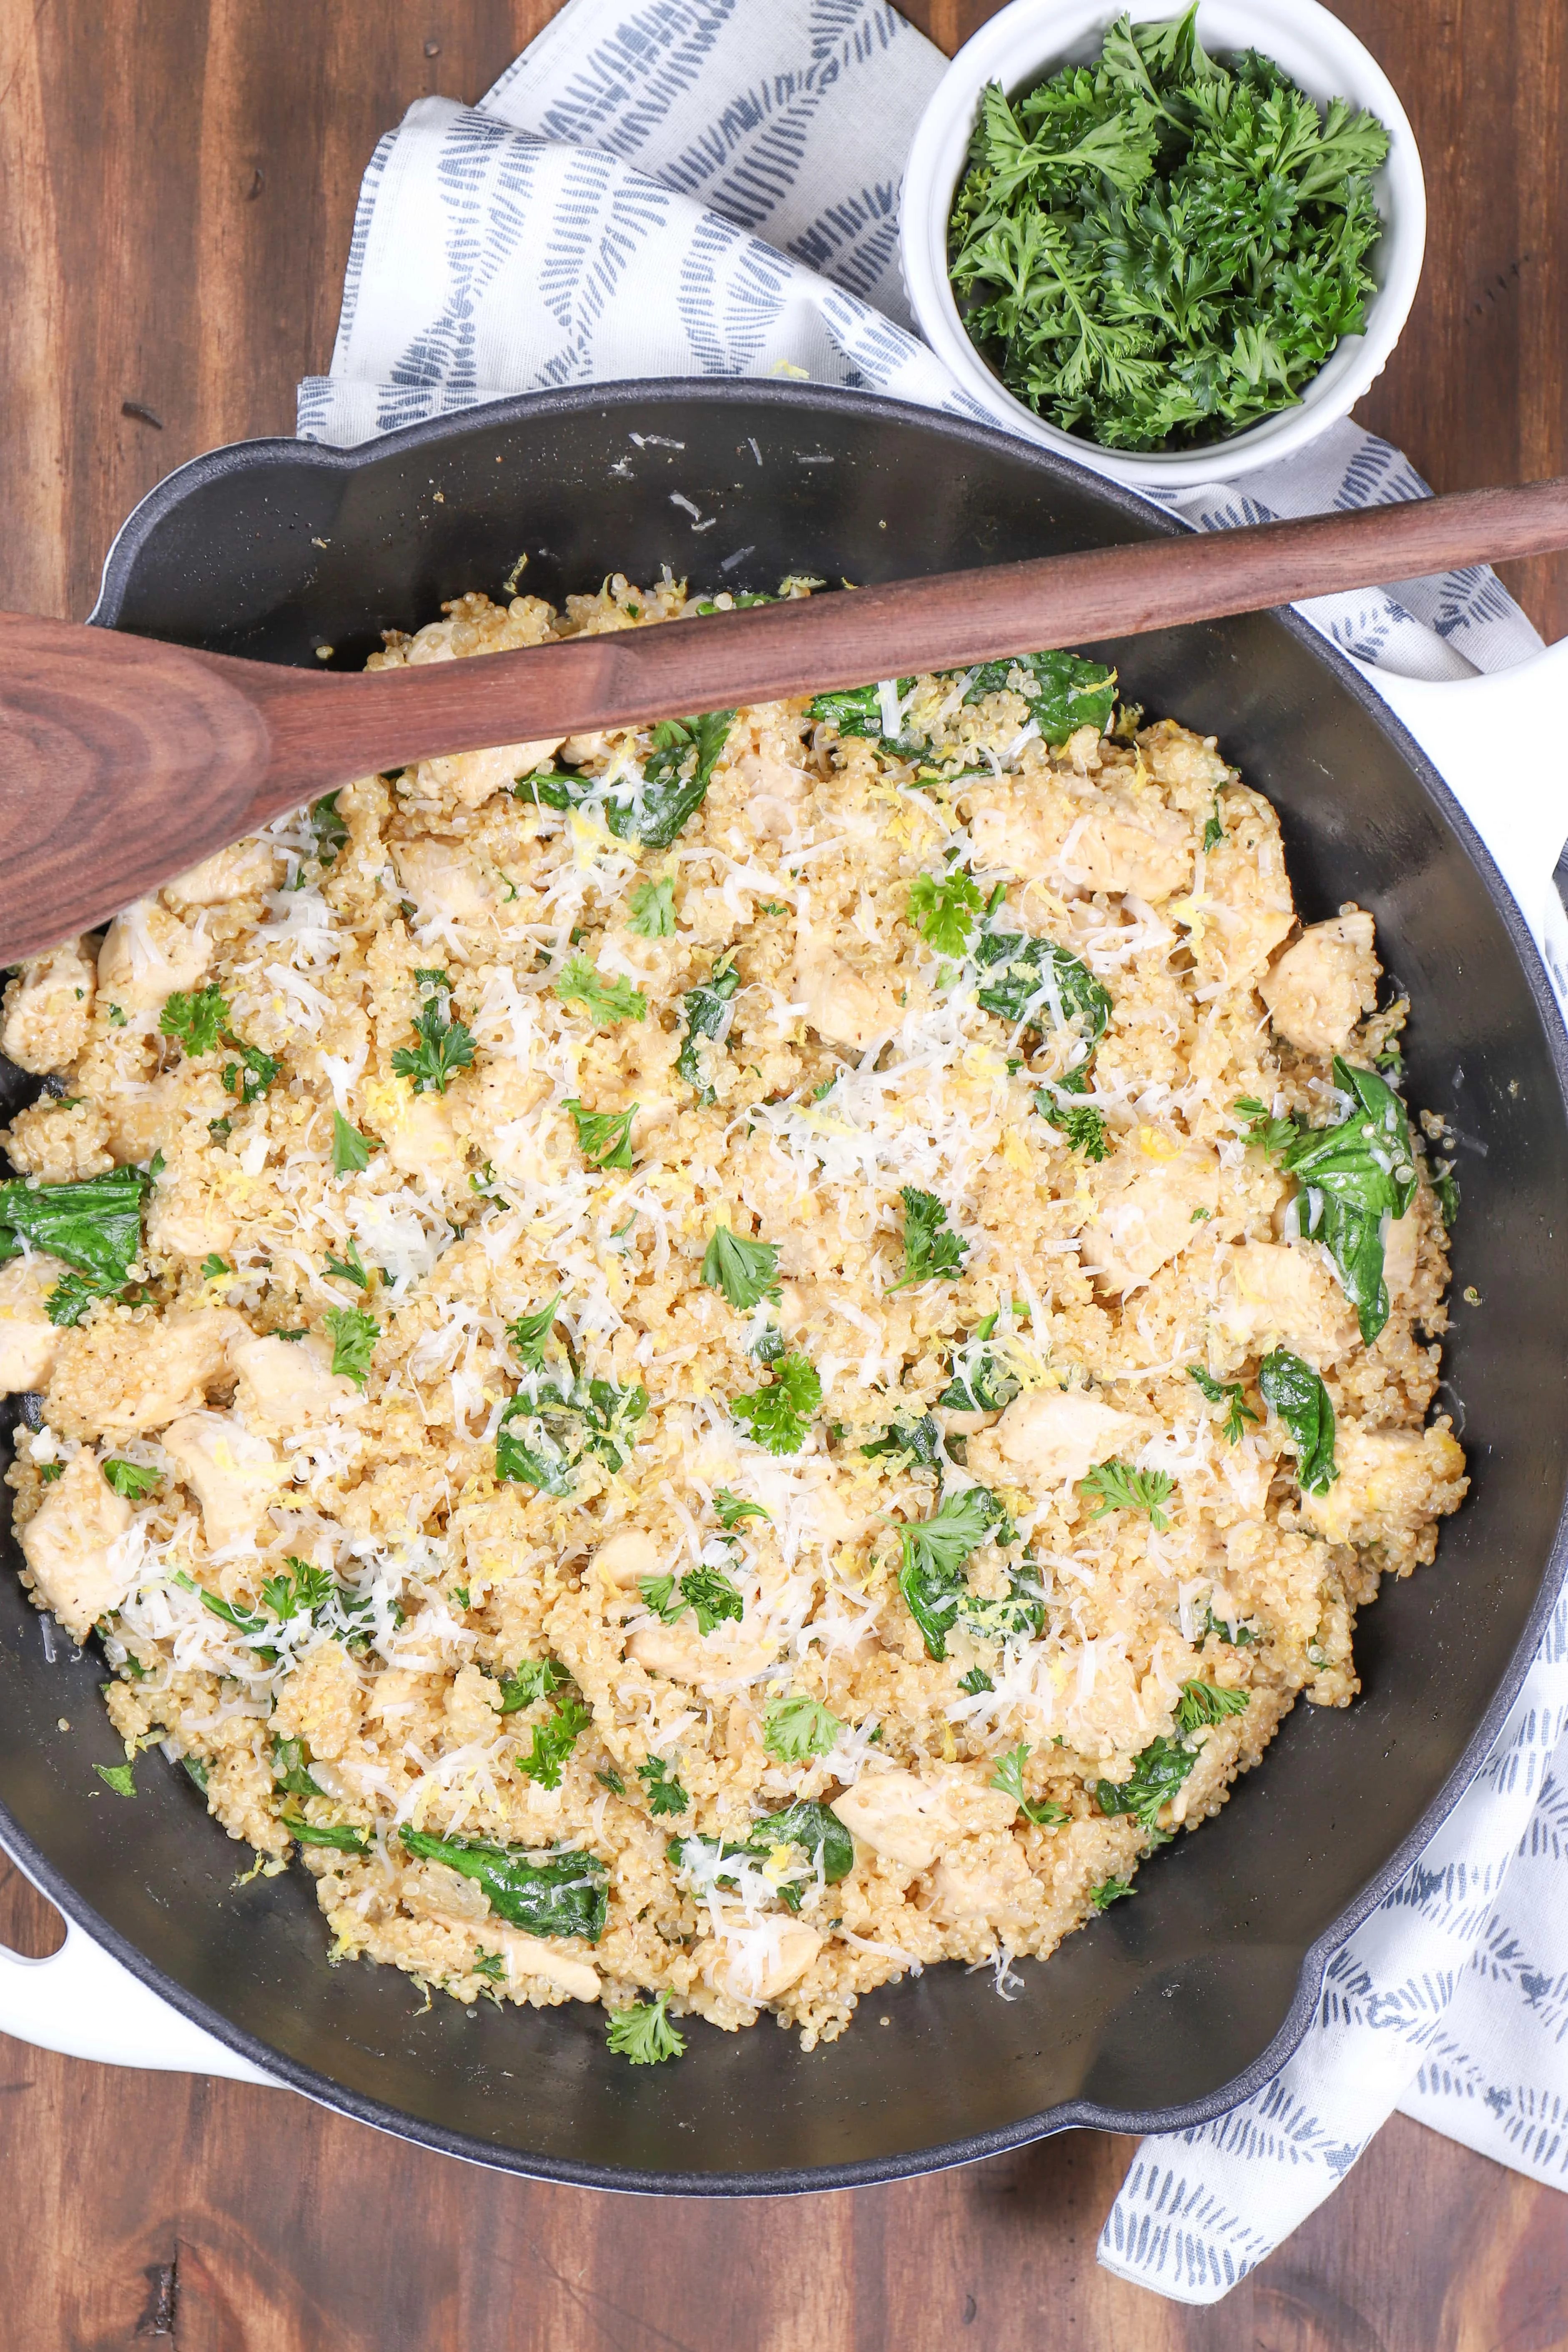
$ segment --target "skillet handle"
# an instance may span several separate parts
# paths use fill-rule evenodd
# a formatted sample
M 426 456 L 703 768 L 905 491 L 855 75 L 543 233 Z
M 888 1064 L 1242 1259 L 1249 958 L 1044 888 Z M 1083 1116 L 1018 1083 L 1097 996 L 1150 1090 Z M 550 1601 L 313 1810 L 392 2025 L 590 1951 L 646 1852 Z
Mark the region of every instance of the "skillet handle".
M 39 2048 L 105 2063 L 216 2075 L 267 2084 L 274 2079 L 179 2012 L 141 1981 L 73 1921 L 67 1920 L 66 1942 L 53 1956 L 30 1959 L 0 1944 L 0 2032 Z
M 1507 670 L 1445 682 L 1411 679 L 1357 661 L 1353 665 L 1425 751 L 1479 831 L 1516 900 L 1541 952 L 1560 1008 L 1568 1015 L 1568 919 L 1552 876 L 1568 838 L 1568 742 L 1542 727 L 1538 720 L 1568 696 L 1567 637 Z

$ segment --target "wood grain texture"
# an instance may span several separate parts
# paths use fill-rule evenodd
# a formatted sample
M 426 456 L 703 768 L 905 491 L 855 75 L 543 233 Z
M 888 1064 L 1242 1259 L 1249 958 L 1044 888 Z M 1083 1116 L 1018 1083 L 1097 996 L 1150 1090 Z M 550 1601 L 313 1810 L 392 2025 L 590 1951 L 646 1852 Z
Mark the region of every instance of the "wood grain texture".
M 993 2163 L 895 2188 L 757 2204 L 621 2200 L 528 2184 L 406 2148 L 280 2093 L 80 2065 L 0 2040 L 1 2339 L 9 2352 L 1560 2352 L 1568 2346 L 1568 2209 L 1562 2199 L 1395 2116 L 1330 2202 L 1222 2306 L 1202 2313 L 1163 2304 L 1099 2272 L 1093 2245 L 1131 2144 L 1079 2133 Z M 264 0 L 0 0 L 1 605 L 83 616 L 113 529 L 137 498 L 172 467 L 216 441 L 291 429 L 294 380 L 328 359 L 357 182 L 375 140 L 418 95 L 477 96 L 551 12 L 551 0 L 320 0 L 309 11 Z M 1427 159 L 1432 219 L 1426 280 L 1404 342 L 1359 414 L 1402 446 L 1439 489 L 1568 470 L 1568 101 L 1563 0 L 1333 0 L 1401 88 Z M 40 1953 L 59 1940 L 55 1916 L 14 1874 L 0 1871 L 0 1940 Z M 1510 577 L 1548 637 L 1568 632 L 1568 562 L 1539 558 Z M 909 12 L 950 49 L 992 10 L 984 0 L 910 0 Z

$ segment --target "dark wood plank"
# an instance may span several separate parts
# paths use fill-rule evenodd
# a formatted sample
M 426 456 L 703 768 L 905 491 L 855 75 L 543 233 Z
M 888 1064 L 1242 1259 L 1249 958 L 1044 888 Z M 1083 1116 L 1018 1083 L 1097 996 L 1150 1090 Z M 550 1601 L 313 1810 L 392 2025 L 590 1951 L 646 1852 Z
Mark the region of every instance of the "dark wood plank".
M 1100 2273 L 1093 2246 L 1131 2144 L 1076 2133 L 985 2166 L 875 2190 L 757 2205 L 613 2199 L 527 2184 L 406 2148 L 280 2093 L 81 2065 L 1 2040 L 1 2338 L 9 2352 L 106 2352 L 164 2342 L 183 2352 L 730 2352 L 737 2344 L 778 2352 L 1030 2352 L 1057 2344 L 1120 2352 L 1552 2352 L 1568 2346 L 1568 2212 L 1560 2197 L 1395 2117 L 1328 2205 L 1221 2307 L 1188 2313 Z M 163 472 L 217 440 L 290 430 L 295 378 L 327 364 L 357 182 L 375 140 L 419 94 L 478 95 L 551 12 L 551 0 L 426 0 L 419 8 L 321 0 L 309 13 L 244 0 L 0 0 L 0 377 L 6 388 L 0 446 L 0 605 L 81 616 L 117 521 Z M 1568 470 L 1564 383 L 1564 16 L 1559 0 L 1335 0 L 1405 93 L 1429 162 L 1433 214 L 1426 283 L 1404 342 L 1362 411 L 1445 489 Z M 0 1937 L 30 1953 L 58 1942 L 56 1916 L 12 1872 L 0 1870 Z M 1521 591 L 1547 635 L 1568 631 L 1568 564 L 1558 557 L 1523 566 Z M 985 0 L 910 0 L 910 12 L 950 48 L 992 10 Z

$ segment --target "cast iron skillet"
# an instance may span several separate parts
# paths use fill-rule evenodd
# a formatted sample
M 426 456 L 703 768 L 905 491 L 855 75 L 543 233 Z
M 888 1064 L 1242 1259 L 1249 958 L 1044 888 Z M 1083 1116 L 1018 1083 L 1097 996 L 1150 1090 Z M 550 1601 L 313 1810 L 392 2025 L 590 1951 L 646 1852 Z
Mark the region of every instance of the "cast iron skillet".
M 1170 2129 L 1215 2116 L 1267 2081 L 1305 2030 L 1334 1947 L 1398 1879 L 1480 1761 L 1511 1700 L 1561 1577 L 1568 1408 L 1558 1304 L 1568 1292 L 1568 1145 L 1563 1038 L 1534 949 L 1484 849 L 1436 776 L 1344 662 L 1289 613 L 1176 630 L 1107 647 L 1131 696 L 1206 733 L 1280 809 L 1299 906 L 1312 919 L 1352 898 L 1375 910 L 1384 962 L 1413 1000 L 1410 1098 L 1446 1113 L 1466 1139 L 1452 1297 L 1474 1286 L 1485 1307 L 1456 1305 L 1443 1396 L 1462 1421 L 1474 1488 L 1429 1568 L 1384 1591 L 1355 1643 L 1363 1695 L 1348 1713 L 1299 1707 L 1219 1819 L 1143 1865 L 1137 1891 L 999 2000 L 989 1972 L 946 1966 L 868 1998 L 846 2040 L 809 2055 L 768 2021 L 740 2036 L 697 2026 L 679 2064 L 644 2072 L 608 2057 L 597 2010 L 466 2012 L 445 2000 L 420 2015 L 408 1979 L 390 1969 L 325 1965 L 326 1932 L 302 1871 L 235 1886 L 239 1851 L 209 1820 L 185 1775 L 147 1754 L 135 1808 L 92 1797 L 91 1762 L 120 1754 L 94 1691 L 102 1664 L 53 1643 L 11 1574 L 0 1576 L 0 1835 L 59 1906 L 178 2008 L 300 2091 L 398 2134 L 472 2158 L 565 2181 L 690 2193 L 795 2190 L 891 2178 L 996 2151 L 1070 2125 Z M 710 586 L 772 588 L 787 570 L 863 582 L 1158 534 L 1174 528 L 1153 507 L 992 430 L 848 392 L 707 381 L 584 389 L 520 399 L 425 425 L 349 454 L 278 440 L 219 450 L 181 469 L 137 509 L 110 555 L 98 623 L 271 660 L 357 665 L 388 625 L 418 625 L 461 590 L 500 592 L 524 553 L 526 587 L 555 600 L 616 569 L 645 582 L 664 563 Z

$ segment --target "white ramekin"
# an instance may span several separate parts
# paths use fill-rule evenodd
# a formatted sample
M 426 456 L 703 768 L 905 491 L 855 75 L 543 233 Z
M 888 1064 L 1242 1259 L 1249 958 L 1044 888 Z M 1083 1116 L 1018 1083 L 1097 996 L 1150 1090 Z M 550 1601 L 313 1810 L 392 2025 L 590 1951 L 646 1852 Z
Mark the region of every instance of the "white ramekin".
M 1297 452 L 1349 411 L 1381 373 L 1403 329 L 1419 281 L 1426 234 L 1426 194 L 1421 163 L 1410 124 L 1391 83 L 1363 44 L 1316 0 L 1201 0 L 1196 29 L 1210 54 L 1258 48 L 1320 103 L 1338 96 L 1376 113 L 1390 135 L 1390 153 L 1373 185 L 1385 228 L 1369 260 L 1376 283 L 1364 333 L 1343 338 L 1296 405 L 1205 449 L 1172 455 L 1113 452 L 1056 428 L 1005 390 L 964 331 L 947 273 L 947 230 L 954 194 L 964 171 L 984 88 L 995 80 L 1012 96 L 1067 63 L 1093 61 L 1108 26 L 1123 12 L 1138 22 L 1178 14 L 1178 0 L 1013 0 L 961 49 L 929 101 L 911 146 L 903 184 L 900 247 L 907 292 L 921 331 L 966 392 L 1012 431 L 1060 451 L 1103 475 L 1149 490 L 1230 478 Z

